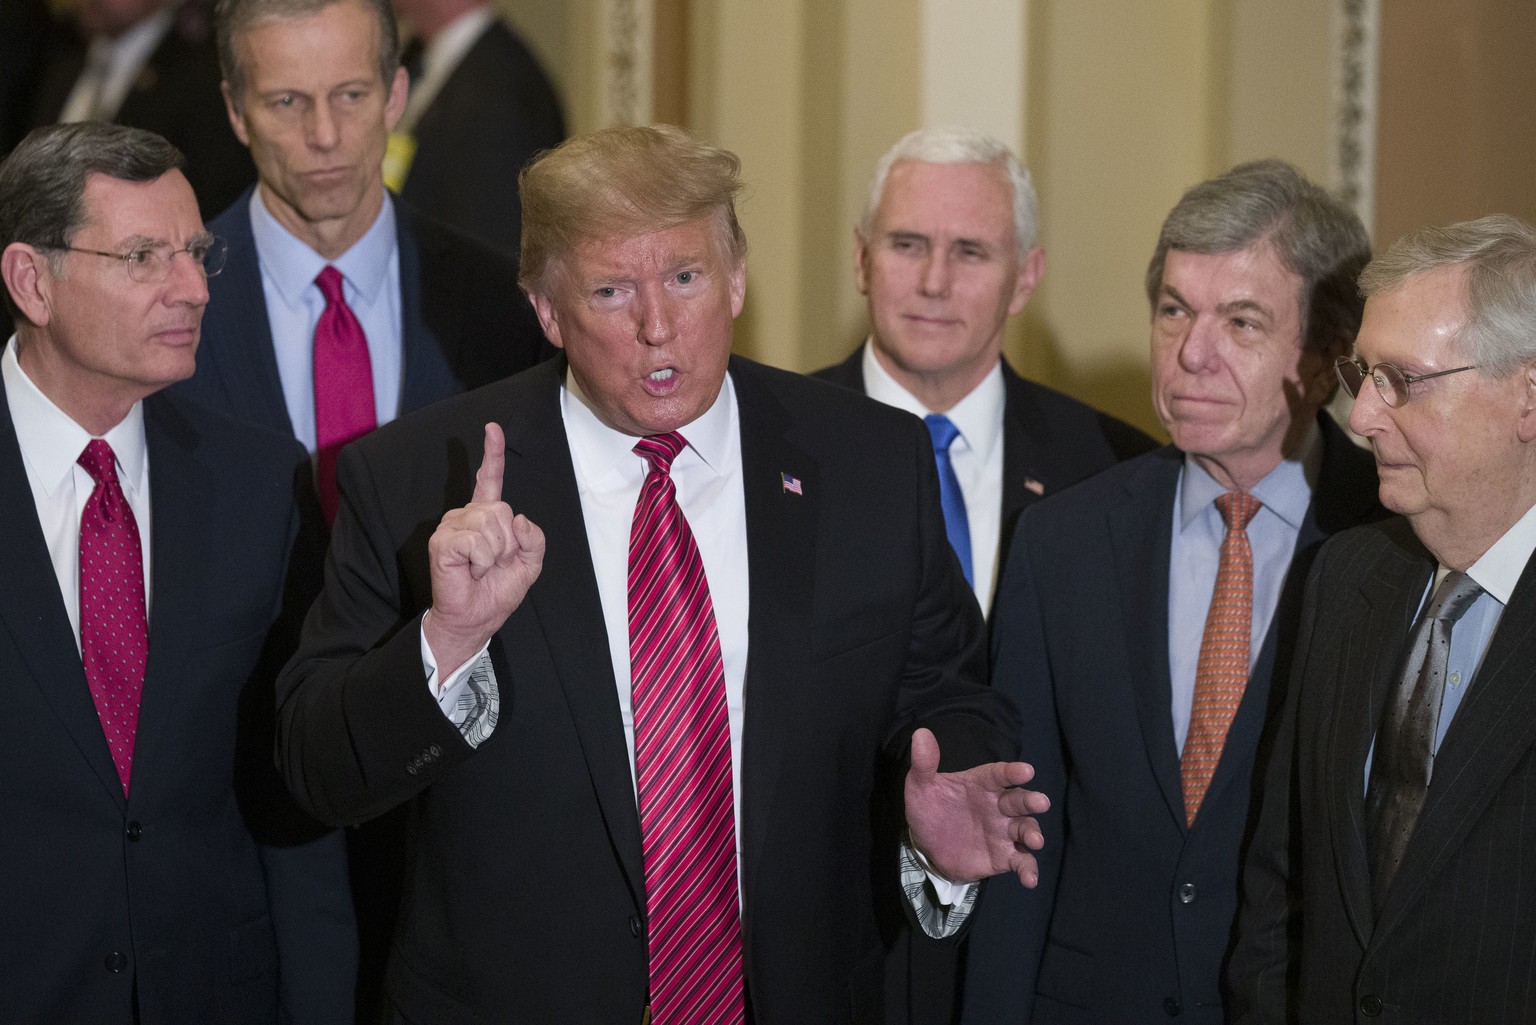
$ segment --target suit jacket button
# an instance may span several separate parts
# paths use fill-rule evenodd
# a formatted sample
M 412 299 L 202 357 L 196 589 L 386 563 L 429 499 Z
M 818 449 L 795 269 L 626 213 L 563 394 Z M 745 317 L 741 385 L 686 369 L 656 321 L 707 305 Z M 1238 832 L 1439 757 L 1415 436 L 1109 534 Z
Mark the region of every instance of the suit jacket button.
M 129 842 L 138 842 L 142 836 L 142 829 L 141 824 L 136 821 L 131 821 L 127 826 L 125 831 L 126 837 Z
M 419 767 L 413 763 L 408 763 L 406 766 L 406 771 L 413 776 L 419 773 Z
M 434 743 L 429 748 L 427 753 L 432 758 L 440 757 L 442 753 L 442 750 L 440 746 Z
M 120 973 L 127 967 L 127 960 L 126 956 L 119 952 L 112 952 L 105 957 L 104 962 L 104 966 L 107 971 L 115 973 Z
M 629 917 L 629 925 L 632 936 L 638 938 L 641 934 L 641 923 L 638 917 L 633 915 Z
M 1166 1014 L 1171 1017 L 1178 1016 L 1181 1012 L 1181 1006 L 1178 1000 L 1172 997 L 1167 997 L 1163 1003 L 1163 1008 Z
M 1385 1007 L 1381 998 L 1375 995 L 1367 995 L 1361 998 L 1359 1005 L 1360 1011 L 1365 1015 L 1369 1017 L 1379 1017 Z
M 1181 903 L 1188 904 L 1194 902 L 1197 896 L 1197 889 L 1195 885 L 1191 883 L 1183 883 L 1178 889 L 1178 897 Z

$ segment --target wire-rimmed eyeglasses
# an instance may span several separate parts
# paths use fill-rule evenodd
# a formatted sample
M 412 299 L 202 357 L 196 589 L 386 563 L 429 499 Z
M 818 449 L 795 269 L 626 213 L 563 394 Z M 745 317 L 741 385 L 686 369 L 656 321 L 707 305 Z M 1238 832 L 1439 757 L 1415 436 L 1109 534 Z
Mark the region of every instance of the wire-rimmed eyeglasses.
M 1352 397 L 1356 398 L 1367 377 L 1373 381 L 1382 399 L 1389 407 L 1400 408 L 1409 401 L 1409 386 L 1416 382 L 1476 369 L 1478 365 L 1469 365 L 1421 375 L 1411 375 L 1392 364 L 1383 362 L 1369 367 L 1359 357 L 1341 356 L 1335 361 L 1335 370 L 1340 383 Z
M 227 243 L 221 238 L 209 236 L 191 242 L 179 249 L 163 243 L 141 245 L 126 253 L 117 253 L 72 246 L 61 247 L 69 251 L 111 258 L 123 262 L 132 281 L 147 284 L 161 283 L 169 277 L 174 256 L 185 253 L 207 278 L 215 276 L 223 269 L 227 253 Z

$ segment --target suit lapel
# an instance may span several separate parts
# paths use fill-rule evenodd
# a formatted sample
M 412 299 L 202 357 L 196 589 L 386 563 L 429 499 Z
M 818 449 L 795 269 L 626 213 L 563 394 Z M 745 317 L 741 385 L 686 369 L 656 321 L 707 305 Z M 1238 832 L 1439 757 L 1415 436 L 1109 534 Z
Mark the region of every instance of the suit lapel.
M 1388 930 L 1445 866 L 1518 763 L 1527 756 L 1536 736 L 1536 582 L 1535 556 L 1528 563 L 1493 636 L 1481 664 L 1435 758 L 1432 780 L 1424 807 L 1386 900 L 1379 927 Z
M 1133 695 L 1151 768 L 1170 813 L 1183 828 L 1185 817 L 1177 751 L 1172 725 L 1168 638 L 1168 578 L 1174 498 L 1181 461 L 1178 451 L 1167 447 L 1127 483 L 1125 500 L 1106 512 L 1115 561 L 1116 591 L 1122 599 L 1121 616 L 1130 663 Z
M 423 230 L 408 205 L 391 197 L 396 215 L 402 321 L 403 371 L 401 411 L 406 413 L 462 390 L 454 374 L 468 329 L 463 318 L 474 298 L 464 294 L 463 276 L 451 272 L 455 266 L 450 253 L 443 252 L 444 239 Z M 516 288 L 516 282 L 507 282 L 507 288 Z
M 223 410 L 236 418 L 256 423 L 287 436 L 293 431 L 280 379 L 250 221 L 249 204 L 249 191 L 210 227 L 226 238 L 229 248 L 225 272 L 210 281 L 210 304 L 203 331 L 210 340 L 198 353 L 199 370 L 217 379 L 223 401 L 229 405 Z
M 507 440 L 506 491 L 508 503 L 544 529 L 548 546 L 540 579 L 527 598 L 558 674 L 609 834 L 639 905 L 644 906 L 643 864 L 634 783 L 618 704 L 606 630 L 569 449 L 559 409 L 558 387 L 566 366 L 563 355 L 528 373 L 540 376 L 534 400 L 502 421 Z M 516 668 L 516 638 L 503 628 L 504 663 Z
M 746 713 L 742 758 L 742 830 L 747 894 L 752 893 L 756 866 L 768 839 L 781 760 L 787 755 L 796 720 L 817 703 L 803 688 L 812 677 L 810 661 L 813 644 L 811 614 L 814 592 L 819 494 L 822 483 L 815 458 L 793 439 L 794 419 L 762 381 L 760 370 L 733 358 L 731 372 L 738 402 L 749 559 L 749 647 L 745 686 Z M 784 487 L 785 472 L 801 481 L 801 494 L 793 493 Z
M 26 664 L 30 680 L 0 680 L 0 687 L 36 686 L 42 692 L 66 733 L 119 807 L 126 802 L 85 676 L 76 639 L 56 583 L 56 576 L 39 521 L 3 389 L 0 389 L 0 480 L 7 483 L 0 491 L 0 533 L 8 542 L 0 547 L 0 577 L 12 583 L 0 589 L 0 626 L 8 632 Z
M 1002 366 L 1005 389 L 1005 400 L 1003 424 L 1003 454 L 1002 505 L 1000 525 L 1000 553 L 1010 552 L 1013 530 L 1022 511 L 1043 496 L 1046 479 L 1050 476 L 1039 462 L 1039 454 L 1045 447 L 1040 422 L 1042 415 L 1024 386 L 1024 381 L 1004 360 Z M 1043 490 L 1037 491 L 1030 487 L 1031 482 Z

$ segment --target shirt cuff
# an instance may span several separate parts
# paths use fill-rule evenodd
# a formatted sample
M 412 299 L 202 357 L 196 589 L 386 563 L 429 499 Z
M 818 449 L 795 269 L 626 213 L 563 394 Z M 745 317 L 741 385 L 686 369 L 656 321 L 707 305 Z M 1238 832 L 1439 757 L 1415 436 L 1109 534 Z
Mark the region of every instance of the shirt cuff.
M 438 679 L 438 668 L 425 636 L 424 617 L 420 637 L 420 649 L 429 691 L 437 701 L 441 711 L 457 728 L 471 748 L 476 748 L 494 731 L 499 713 L 499 688 L 488 651 L 489 641 L 476 654 L 443 680 Z
M 936 873 L 924 854 L 912 845 L 905 834 L 900 842 L 900 867 L 902 888 L 925 934 L 934 939 L 944 939 L 960 931 L 972 912 L 979 889 L 979 883 L 955 884 Z

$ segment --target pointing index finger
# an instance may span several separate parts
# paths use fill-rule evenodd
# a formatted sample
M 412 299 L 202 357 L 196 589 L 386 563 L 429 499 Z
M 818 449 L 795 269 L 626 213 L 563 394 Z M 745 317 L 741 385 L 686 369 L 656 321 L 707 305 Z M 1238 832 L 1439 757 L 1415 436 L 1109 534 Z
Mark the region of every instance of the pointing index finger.
M 476 474 L 475 485 L 471 502 L 476 503 L 489 503 L 501 501 L 502 496 L 505 456 L 505 445 L 503 432 L 499 424 L 492 422 L 485 425 L 483 460 Z

